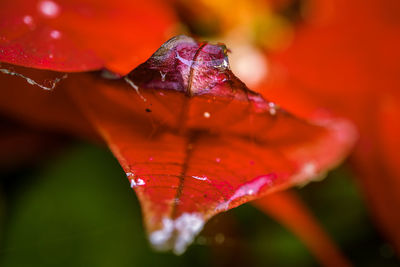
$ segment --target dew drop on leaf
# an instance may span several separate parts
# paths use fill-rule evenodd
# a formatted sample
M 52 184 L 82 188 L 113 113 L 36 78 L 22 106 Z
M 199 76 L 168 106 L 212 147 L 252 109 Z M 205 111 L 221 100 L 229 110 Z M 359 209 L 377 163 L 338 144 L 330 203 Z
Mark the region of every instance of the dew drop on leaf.
M 60 8 L 58 4 L 56 2 L 48 0 L 46 0 L 38 3 L 38 9 L 40 13 L 46 17 L 50 18 L 54 18 L 58 16 L 60 12 Z

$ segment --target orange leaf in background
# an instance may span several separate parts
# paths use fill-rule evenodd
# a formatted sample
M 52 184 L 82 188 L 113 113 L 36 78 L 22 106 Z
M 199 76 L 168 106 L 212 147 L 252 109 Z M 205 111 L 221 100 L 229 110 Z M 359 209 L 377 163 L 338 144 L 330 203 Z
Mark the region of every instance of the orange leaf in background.
M 400 146 L 398 139 L 400 132 L 399 102 L 400 38 L 400 2 L 395 0 L 367 1 L 324 0 L 312 2 L 310 13 L 303 24 L 299 26 L 293 42 L 286 51 L 269 56 L 270 72 L 261 91 L 271 99 L 280 103 L 293 113 L 306 117 L 328 109 L 352 120 L 357 124 L 360 132 L 360 141 L 352 159 L 358 174 L 358 178 L 377 221 L 389 240 L 392 240 L 398 252 L 400 252 L 400 215 L 398 211 L 400 206 L 400 163 L 398 153 Z
M 160 249 L 171 249 L 178 254 L 183 252 L 203 226 L 204 222 L 214 215 L 269 193 L 297 184 L 304 184 L 338 164 L 349 151 L 355 139 L 354 128 L 345 121 L 323 118 L 313 123 L 297 119 L 274 104 L 265 100 L 258 94 L 251 91 L 230 72 L 225 46 L 197 42 L 185 36 L 178 36 L 165 43 L 150 59 L 125 76 L 125 81 L 105 81 L 86 74 L 71 76 L 66 85 L 81 109 L 103 137 L 120 162 L 140 200 L 151 244 Z
M 162 1 L 154 0 L 141 1 L 125 0 L 108 1 L 90 0 L 79 1 L 63 0 L 35 0 L 31 1 L 21 0 L 2 0 L 0 4 L 0 61 L 30 67 L 62 71 L 84 71 L 100 69 L 104 67 L 121 74 L 125 74 L 149 57 L 153 51 L 160 46 L 173 29 L 175 21 L 171 11 Z

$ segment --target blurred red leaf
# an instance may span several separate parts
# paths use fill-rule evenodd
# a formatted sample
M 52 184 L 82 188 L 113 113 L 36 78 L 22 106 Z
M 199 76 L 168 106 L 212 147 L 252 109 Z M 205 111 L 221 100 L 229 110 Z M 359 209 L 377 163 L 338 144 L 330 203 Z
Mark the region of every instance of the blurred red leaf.
M 297 184 L 303 184 L 319 176 L 340 162 L 352 146 L 355 136 L 353 128 L 345 121 L 324 118 L 314 123 L 298 119 L 250 90 L 230 72 L 224 46 L 199 43 L 188 37 L 180 36 L 169 40 L 148 60 L 125 77 L 126 83 L 119 81 L 105 81 L 86 74 L 73 76 L 66 81 L 70 92 L 88 118 L 98 130 L 120 162 L 141 202 L 145 221 L 152 245 L 161 249 L 172 249 L 177 253 L 182 253 L 193 238 L 202 228 L 205 221 L 214 215 L 269 193 Z
M 316 257 L 323 266 L 351 266 L 351 265 L 338 249 L 313 216 L 301 200 L 294 192 L 286 191 L 272 194 L 254 201 L 251 203 L 263 211 L 296 234 L 304 243 Z
M 24 76 L 0 74 L 0 83 L 2 87 L 0 101 L 0 111 L 2 115 L 16 120 L 29 127 L 54 132 L 72 134 L 87 138 L 98 140 L 98 134 L 92 129 L 91 125 L 72 101 L 66 91 L 62 89 L 63 83 L 69 77 L 62 73 L 33 69 L 22 67 L 7 65 L 3 63 L 0 66 L 0 71 L 2 70 Z M 57 86 L 52 90 L 43 90 L 34 83 L 40 86 L 52 87 Z M 32 85 L 26 79 L 30 79 Z M 58 83 L 55 82 L 60 79 Z
M 270 75 L 261 90 L 272 99 L 279 102 L 292 112 L 301 116 L 308 116 L 328 109 L 351 119 L 356 123 L 361 134 L 360 141 L 354 154 L 353 161 L 358 173 L 359 180 L 376 218 L 389 239 L 393 241 L 398 251 L 400 251 L 400 232 L 398 227 L 400 220 L 398 209 L 400 205 L 400 159 L 397 155 L 400 148 L 398 140 L 400 119 L 398 110 L 400 81 L 399 77 L 400 61 L 400 20 L 398 15 L 400 11 L 400 2 L 395 0 L 366 1 L 323 0 L 325 1 L 313 1 L 306 21 L 298 29 L 293 42 L 286 51 L 270 56 Z
M 21 0 L 2 0 L 0 4 L 0 61 L 30 67 L 62 71 L 83 71 L 99 69 L 105 67 L 121 74 L 127 73 L 150 56 L 152 52 L 160 46 L 172 29 L 174 22 L 174 18 L 169 9 L 162 1 L 154 0 L 141 1 L 127 0 L 106 1 L 94 0 L 77 1 L 73 0 L 35 0 L 31 1 Z

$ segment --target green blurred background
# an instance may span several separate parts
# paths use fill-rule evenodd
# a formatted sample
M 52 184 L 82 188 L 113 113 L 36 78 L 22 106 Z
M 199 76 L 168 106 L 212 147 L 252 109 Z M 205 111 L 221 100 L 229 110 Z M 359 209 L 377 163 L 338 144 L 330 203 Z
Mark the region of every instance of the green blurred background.
M 119 165 L 107 149 L 83 143 L 76 143 L 58 153 L 38 166 L 1 173 L 2 189 L 0 267 L 21 266 L 298 266 L 319 266 L 302 243 L 287 230 L 250 205 L 244 205 L 216 217 L 207 224 L 204 230 L 184 255 L 176 256 L 170 253 L 155 252 L 149 247 L 142 224 L 139 203 Z M 399 266 L 392 248 L 384 242 L 372 224 L 350 172 L 345 166 L 341 166 L 321 182 L 313 183 L 297 190 L 313 212 L 338 245 L 356 266 Z

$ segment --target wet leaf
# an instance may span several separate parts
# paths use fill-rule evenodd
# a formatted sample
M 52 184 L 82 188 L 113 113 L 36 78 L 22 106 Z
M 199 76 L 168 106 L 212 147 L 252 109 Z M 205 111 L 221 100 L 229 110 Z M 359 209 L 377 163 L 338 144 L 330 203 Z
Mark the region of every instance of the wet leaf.
M 30 67 L 63 71 L 84 71 L 98 69 L 106 67 L 116 72 L 124 74 L 143 61 L 160 45 L 172 29 L 174 21 L 171 11 L 159 0 L 141 1 L 131 1 L 127 0 L 107 1 L 86 0 L 82 1 L 58 0 L 36 0 L 32 1 L 20 0 L 5 0 L 0 2 L 0 61 Z
M 205 266 L 209 259 L 206 253 L 189 254 L 188 257 L 176 257 L 167 254 L 155 253 L 146 244 L 145 234 L 142 227 L 139 208 L 136 197 L 130 192 L 127 181 L 121 180 L 123 176 L 117 163 L 113 160 L 112 155 L 96 146 L 81 144 L 69 148 L 60 155 L 54 156 L 50 163 L 32 174 L 28 174 L 19 180 L 12 211 L 7 213 L 7 222 L 3 231 L 0 264 L 7 267 L 22 266 L 59 267 L 82 266 L 96 266 L 100 267 L 115 266 L 155 266 L 160 264 L 168 266 L 183 266 L 190 261 L 197 260 L 195 266 Z
M 267 101 L 260 95 L 251 91 L 230 72 L 225 46 L 198 42 L 185 36 L 178 36 L 165 43 L 150 59 L 135 69 L 121 81 L 104 81 L 93 75 L 73 75 L 68 81 L 69 92 L 105 140 L 124 169 L 141 202 L 146 225 L 152 245 L 160 249 L 171 249 L 180 255 L 203 226 L 204 222 L 214 215 L 270 193 L 294 185 L 304 184 L 320 176 L 329 169 L 337 165 L 349 151 L 355 139 L 355 132 L 350 124 L 342 120 L 323 118 L 310 122 L 301 120 L 286 112 L 273 103 Z

